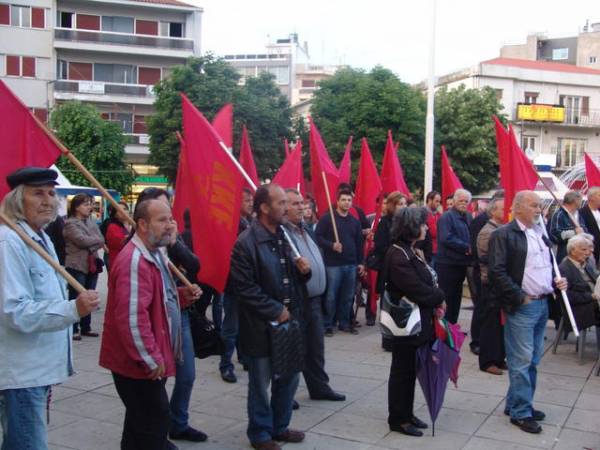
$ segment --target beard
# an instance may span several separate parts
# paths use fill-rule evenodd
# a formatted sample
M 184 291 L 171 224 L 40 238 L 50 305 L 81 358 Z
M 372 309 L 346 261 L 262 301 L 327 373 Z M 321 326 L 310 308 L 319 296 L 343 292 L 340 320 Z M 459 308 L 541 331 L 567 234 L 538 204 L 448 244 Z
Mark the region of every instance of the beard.
M 158 236 L 151 231 L 150 231 L 148 235 L 148 240 L 152 246 L 157 247 L 165 247 L 169 244 L 171 239 L 169 234 L 165 234 L 161 236 Z

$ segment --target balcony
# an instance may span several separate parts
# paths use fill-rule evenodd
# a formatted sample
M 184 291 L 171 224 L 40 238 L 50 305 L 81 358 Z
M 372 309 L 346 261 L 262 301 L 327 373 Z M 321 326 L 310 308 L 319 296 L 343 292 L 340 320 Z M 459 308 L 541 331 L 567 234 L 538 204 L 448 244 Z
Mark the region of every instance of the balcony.
M 55 98 L 61 100 L 75 100 L 105 102 L 107 101 L 128 103 L 145 104 L 152 104 L 155 98 L 153 90 L 153 86 L 132 84 L 109 83 L 92 81 L 57 80 L 54 84 Z
M 59 48 L 88 50 L 93 51 L 108 51 L 120 53 L 128 53 L 166 56 L 187 57 L 193 55 L 194 43 L 193 39 L 159 36 L 139 35 L 135 34 L 63 28 L 55 28 L 55 47 Z
M 555 124 L 561 126 L 595 128 L 600 127 L 600 109 L 588 109 L 586 113 L 583 113 L 581 109 L 565 108 L 564 111 L 564 119 L 562 122 L 552 121 L 524 120 L 518 119 L 517 106 L 515 105 L 512 115 L 514 122 L 524 122 L 529 124 L 534 123 L 549 125 Z

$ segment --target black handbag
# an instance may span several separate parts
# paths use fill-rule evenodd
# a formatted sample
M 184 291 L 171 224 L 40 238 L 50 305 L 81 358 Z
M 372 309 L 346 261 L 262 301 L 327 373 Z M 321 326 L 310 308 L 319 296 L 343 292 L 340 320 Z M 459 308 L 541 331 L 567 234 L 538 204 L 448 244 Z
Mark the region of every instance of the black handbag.
M 279 324 L 270 323 L 269 328 L 269 332 L 271 355 L 271 368 L 273 380 L 284 380 L 303 370 L 305 357 L 304 342 L 302 327 L 299 321 L 295 319 L 290 319 L 289 321 Z
M 203 359 L 213 355 L 223 355 L 225 348 L 224 343 L 219 333 L 215 328 L 213 322 L 206 318 L 204 312 L 192 305 L 188 310 L 188 312 L 195 356 L 200 359 Z
M 375 248 L 374 248 L 369 251 L 369 252 L 366 258 L 366 264 L 367 268 L 373 270 L 380 271 L 382 267 L 382 260 L 381 256 L 377 253 L 375 252 Z

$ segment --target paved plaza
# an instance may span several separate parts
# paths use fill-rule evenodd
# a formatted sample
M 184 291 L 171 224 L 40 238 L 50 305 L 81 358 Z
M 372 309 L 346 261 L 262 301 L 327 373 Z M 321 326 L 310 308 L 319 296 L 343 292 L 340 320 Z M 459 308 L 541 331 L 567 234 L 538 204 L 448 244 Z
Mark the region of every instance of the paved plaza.
M 413 438 L 389 431 L 387 424 L 387 382 L 391 355 L 382 351 L 377 327 L 362 326 L 358 337 L 340 333 L 326 340 L 326 368 L 331 378 L 331 387 L 347 395 L 347 402 L 310 401 L 302 380 L 296 396 L 301 406 L 293 415 L 292 427 L 306 431 L 305 443 L 285 445 L 292 450 L 441 449 L 445 450 L 468 449 L 512 450 L 538 448 L 569 450 L 600 449 L 600 377 L 595 377 L 596 346 L 594 336 L 589 337 L 583 366 L 579 364 L 573 338 L 560 345 L 557 355 L 552 354 L 550 344 L 555 331 L 549 326 L 546 353 L 540 366 L 535 407 L 547 412 L 547 420 L 543 422 L 543 432 L 538 435 L 527 434 L 514 427 L 503 414 L 504 397 L 507 387 L 507 375 L 493 376 L 479 371 L 476 357 L 470 353 L 466 343 L 460 355 L 463 359 L 457 389 L 450 383 L 442 410 L 436 424 L 436 433 L 433 438 L 429 429 L 423 438 Z M 99 339 L 85 338 L 74 344 L 76 375 L 63 385 L 53 388 L 49 430 L 50 449 L 54 450 L 77 449 L 81 450 L 118 449 L 124 410 L 109 373 L 98 366 Z M 196 361 L 197 377 L 191 403 L 191 424 L 209 434 L 208 442 L 195 444 L 176 442 L 180 449 L 250 449 L 245 433 L 247 381 L 246 373 L 238 366 L 236 370 L 239 379 L 237 384 L 226 384 L 219 376 L 217 356 Z M 417 384 L 416 415 L 429 422 L 429 417 L 420 388 Z M 93 317 L 93 326 L 100 331 L 104 308 Z M 461 311 L 461 323 L 467 330 L 471 310 Z

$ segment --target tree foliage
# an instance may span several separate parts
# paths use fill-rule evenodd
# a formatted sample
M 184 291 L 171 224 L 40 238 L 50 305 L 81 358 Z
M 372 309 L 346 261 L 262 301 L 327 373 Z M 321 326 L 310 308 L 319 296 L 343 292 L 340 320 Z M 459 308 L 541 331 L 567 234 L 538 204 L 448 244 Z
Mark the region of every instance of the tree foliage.
M 105 188 L 114 189 L 124 194 L 128 193 L 134 180 L 133 171 L 124 163 L 125 151 L 125 139 L 121 127 L 116 123 L 105 121 L 93 105 L 72 101 L 61 104 L 53 110 L 50 119 L 50 124 L 56 135 L 97 179 Z M 88 186 L 89 182 L 65 157 L 58 159 L 57 166 L 74 184 Z
M 320 131 L 334 162 L 339 163 L 349 136 L 354 135 L 354 141 L 352 158 L 355 171 L 359 160 L 360 138 L 367 137 L 375 161 L 382 161 L 388 130 L 392 131 L 394 140 L 400 143 L 399 156 L 409 187 L 413 190 L 422 185 L 425 118 L 425 99 L 421 92 L 403 82 L 389 70 L 379 66 L 368 72 L 351 68 L 338 71 L 332 78 L 321 82 L 315 94 L 311 111 L 315 123 Z
M 497 98 L 495 90 L 488 87 L 481 89 L 466 89 L 462 84 L 459 88 L 451 90 L 444 88 L 437 91 L 435 101 L 435 139 L 436 143 L 435 150 L 436 157 L 435 172 L 437 180 L 434 186 L 439 185 L 440 175 L 440 145 L 445 144 L 453 168 L 465 187 L 475 193 L 489 190 L 497 184 L 498 174 L 497 153 L 492 115 L 500 115 L 502 106 Z
M 240 76 L 232 66 L 225 61 L 209 54 L 200 58 L 190 58 L 182 65 L 173 68 L 170 75 L 155 86 L 156 100 L 154 104 L 156 113 L 148 120 L 148 131 L 151 137 L 150 154 L 149 162 L 159 167 L 160 171 L 173 182 L 176 176 L 179 154 L 179 145 L 174 132 L 182 130 L 181 104 L 180 93 L 185 93 L 192 103 L 210 120 L 225 103 L 233 103 L 234 115 L 234 148 L 239 149 L 242 124 L 247 126 L 256 164 L 261 177 L 271 177 L 281 164 L 284 155 L 283 146 L 283 139 L 290 136 L 291 114 L 287 98 L 281 94 L 275 83 L 272 75 L 264 73 L 254 78 L 246 78 L 244 85 L 239 85 Z

